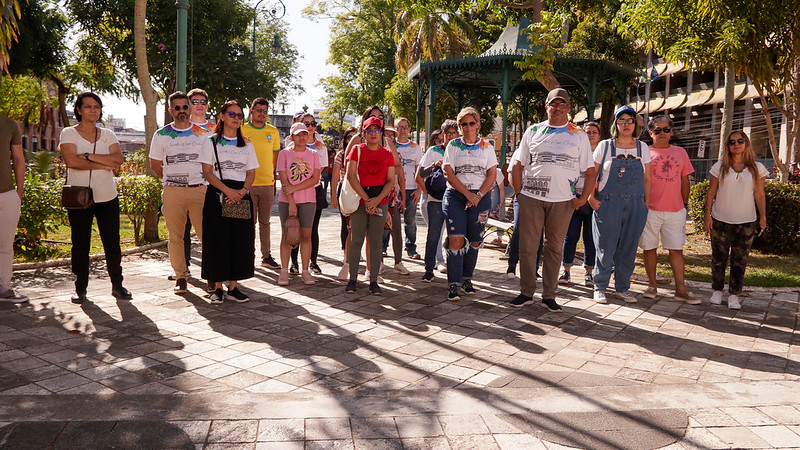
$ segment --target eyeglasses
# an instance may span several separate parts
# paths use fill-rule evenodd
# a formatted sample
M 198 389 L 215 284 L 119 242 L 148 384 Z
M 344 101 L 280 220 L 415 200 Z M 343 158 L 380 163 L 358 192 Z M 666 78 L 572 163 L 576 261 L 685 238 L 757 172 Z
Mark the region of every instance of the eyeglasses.
M 208 104 L 208 100 L 207 100 L 193 99 L 195 100 L 191 100 L 191 104 L 194 105 L 206 105 Z
M 366 129 L 368 130 L 363 130 L 363 134 L 368 135 L 372 135 L 379 134 L 383 131 L 380 129 Z
M 636 123 L 636 119 L 632 118 L 624 119 L 621 118 L 616 121 L 618 125 L 632 124 Z
M 459 135 L 458 131 L 452 130 L 454 131 L 449 131 L 445 132 L 445 135 L 450 136 L 457 136 Z
M 380 114 L 376 116 L 374 115 L 370 115 L 370 117 L 376 117 L 383 121 L 385 117 L 383 114 Z
M 264 108 L 253 108 L 252 111 L 254 113 L 260 113 L 264 114 L 268 113 L 268 109 Z
M 745 143 L 745 139 L 743 138 L 740 138 L 736 139 L 731 139 L 728 141 L 728 145 L 731 146 L 732 146 L 738 143 L 739 144 L 743 144 Z
M 189 105 L 177 105 L 172 107 L 172 109 L 176 111 L 187 110 L 189 109 Z
M 411 128 L 408 126 L 399 126 L 395 128 L 398 130 L 408 130 Z
M 569 106 L 567 103 L 563 102 L 552 102 L 547 105 L 547 106 L 555 109 L 565 109 Z
M 655 128 L 651 130 L 654 135 L 658 135 L 662 133 L 668 134 L 671 132 L 671 128 L 669 127 L 665 127 L 661 128 Z
M 627 154 L 617 155 L 616 159 L 623 160 L 632 160 L 637 159 L 637 156 Z
M 241 120 L 244 119 L 244 114 L 242 113 L 237 113 L 232 111 L 228 111 L 226 114 L 231 118 L 233 119 L 237 119 Z
M 303 126 L 304 125 L 307 127 L 314 127 L 318 124 L 317 123 L 316 121 L 312 121 L 310 122 L 303 122 Z

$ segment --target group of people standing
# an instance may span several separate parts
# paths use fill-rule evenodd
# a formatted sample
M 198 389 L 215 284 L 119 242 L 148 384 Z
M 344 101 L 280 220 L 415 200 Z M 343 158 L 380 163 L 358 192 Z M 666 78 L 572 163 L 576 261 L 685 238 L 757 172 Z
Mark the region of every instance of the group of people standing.
M 630 304 L 638 300 L 629 290 L 638 247 L 642 248 L 649 285 L 643 297 L 656 297 L 656 250 L 660 242 L 667 251 L 676 282 L 675 298 L 693 305 L 702 302 L 684 286 L 683 250 L 691 164 L 685 149 L 669 144 L 674 124 L 668 116 L 657 116 L 646 125 L 654 144 L 650 147 L 638 140 L 643 125 L 631 106 L 617 108 L 608 139 L 600 142 L 601 128 L 591 121 L 581 128 L 568 121 L 569 95 L 563 88 L 550 91 L 545 102 L 547 120 L 528 127 L 510 160 L 505 181 L 492 143 L 480 136 L 480 113 L 470 106 L 430 134 L 427 151 L 409 139 L 410 123 L 403 117 L 388 125 L 380 108 L 374 104 L 363 113 L 360 127 L 347 129 L 332 164 L 331 205 L 338 209 L 340 192 L 346 183 L 358 197 L 359 207 L 342 218 L 341 241 L 345 256 L 339 278 L 347 281 L 346 293 L 356 292 L 362 251 L 365 242 L 369 293 L 381 296 L 380 274 L 389 236 L 394 240 L 395 274 L 410 274 L 402 262 L 403 249 L 410 259 L 421 259 L 416 246 L 416 214 L 418 202 L 428 226 L 422 281 L 433 282 L 435 269 L 447 273 L 447 298 L 454 301 L 477 291 L 472 282 L 490 211 L 503 205 L 504 183 L 513 186 L 515 213 L 509 276 L 520 261 L 520 294 L 509 303 L 516 308 L 533 303 L 541 260 L 542 304 L 555 313 L 563 309 L 556 301 L 558 283 L 569 283 L 577 243 L 583 231 L 585 284 L 594 288 L 593 301 L 605 304 L 613 275 L 615 296 Z M 206 280 L 211 303 L 250 301 L 236 282 L 254 276 L 255 226 L 258 222 L 262 267 L 279 270 L 278 285 L 288 285 L 293 272 L 309 285 L 321 270 L 317 262 L 321 211 L 328 206 L 324 176 L 329 169 L 327 149 L 317 133 L 313 114 L 298 112 L 283 146 L 277 129 L 268 123 L 268 101 L 260 97 L 251 103 L 247 122 L 243 106 L 233 99 L 221 107 L 216 123 L 207 120 L 208 96 L 201 88 L 169 95 L 168 105 L 173 121 L 153 134 L 149 155 L 150 167 L 163 182 L 162 209 L 169 235 L 168 246 L 175 294 L 187 293 L 190 272 L 189 233 L 193 226 L 202 246 L 201 277 Z M 62 130 L 61 153 L 68 170 L 67 184 L 91 187 L 94 203 L 86 209 L 69 209 L 72 232 L 72 270 L 76 277 L 73 303 L 85 302 L 89 273 L 89 244 L 93 219 L 97 219 L 114 298 L 129 299 L 133 296 L 123 285 L 119 239 L 119 201 L 113 176 L 124 160 L 114 132 L 97 126 L 102 116 L 102 100 L 90 91 L 77 96 L 74 109 L 78 124 Z M 756 161 L 746 133 L 737 130 L 727 138 L 727 153 L 712 169 L 704 226 L 712 235 L 713 287 L 712 304 L 721 304 L 727 259 L 731 262 L 728 307 L 738 310 L 747 255 L 755 235 L 766 227 L 764 183 L 768 171 Z M 19 136 L 9 132 L 8 154 L 13 162 L 16 184 L 11 181 L 11 169 L 0 174 L 1 187 L 12 186 L 0 195 L 0 208 L 17 185 L 13 201 L 22 198 Z M 279 263 L 272 257 L 270 219 L 279 180 L 278 209 L 282 232 Z M 28 299 L 10 289 L 10 270 L 4 267 L 0 274 L 0 300 L 21 302 Z

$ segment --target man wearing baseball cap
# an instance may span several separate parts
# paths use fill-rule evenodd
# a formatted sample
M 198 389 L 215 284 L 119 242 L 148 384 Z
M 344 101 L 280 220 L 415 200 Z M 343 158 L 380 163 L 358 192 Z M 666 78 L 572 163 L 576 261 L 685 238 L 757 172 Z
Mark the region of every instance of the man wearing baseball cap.
M 509 303 L 515 307 L 532 304 L 536 286 L 536 256 L 544 230 L 544 247 L 542 269 L 542 305 L 554 312 L 561 312 L 563 308 L 555 302 L 563 243 L 573 212 L 585 204 L 594 187 L 595 173 L 591 147 L 588 137 L 580 128 L 568 122 L 569 94 L 562 88 L 550 90 L 545 103 L 547 120 L 533 125 L 527 129 L 510 161 L 512 185 L 516 191 L 519 204 L 520 231 L 520 275 L 521 293 Z M 582 171 L 586 174 L 581 198 L 575 198 L 576 184 Z

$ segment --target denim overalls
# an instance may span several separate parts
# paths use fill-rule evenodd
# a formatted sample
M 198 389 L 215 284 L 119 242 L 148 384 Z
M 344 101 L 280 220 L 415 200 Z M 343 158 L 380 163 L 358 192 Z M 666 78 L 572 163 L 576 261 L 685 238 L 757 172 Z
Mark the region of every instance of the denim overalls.
M 639 239 L 646 223 L 648 210 L 645 202 L 643 165 L 641 161 L 642 143 L 637 140 L 637 159 L 617 159 L 615 140 L 610 140 L 610 155 L 612 162 L 608 175 L 608 181 L 597 197 L 601 204 L 593 216 L 592 227 L 596 249 L 596 260 L 594 272 L 594 290 L 606 290 L 609 285 L 612 269 L 615 274 L 615 290 L 620 293 L 628 291 L 630 287 L 630 278 L 634 269 Z

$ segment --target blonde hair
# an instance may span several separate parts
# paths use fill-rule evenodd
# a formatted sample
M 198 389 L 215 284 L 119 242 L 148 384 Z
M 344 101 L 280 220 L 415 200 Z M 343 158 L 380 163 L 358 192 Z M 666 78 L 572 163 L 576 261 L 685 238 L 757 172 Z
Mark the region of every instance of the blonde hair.
M 745 141 L 745 151 L 742 156 L 745 166 L 751 173 L 754 179 L 758 179 L 758 170 L 755 161 L 755 155 L 752 149 L 750 140 L 747 134 L 742 130 L 738 130 L 730 132 L 725 141 L 726 149 L 723 153 L 722 161 L 722 166 L 720 176 L 720 181 L 722 181 L 729 171 L 732 166 L 732 159 L 730 149 L 731 146 L 728 143 L 734 135 L 740 135 Z
M 477 109 L 471 107 L 466 107 L 461 110 L 457 116 L 456 120 L 459 127 L 463 118 L 469 115 L 472 115 L 476 121 L 480 126 L 480 115 Z

